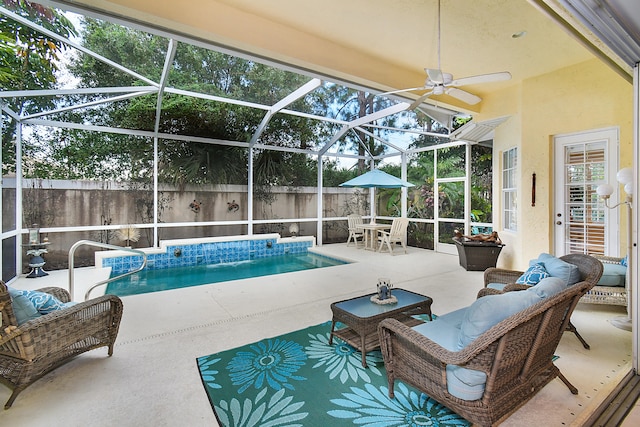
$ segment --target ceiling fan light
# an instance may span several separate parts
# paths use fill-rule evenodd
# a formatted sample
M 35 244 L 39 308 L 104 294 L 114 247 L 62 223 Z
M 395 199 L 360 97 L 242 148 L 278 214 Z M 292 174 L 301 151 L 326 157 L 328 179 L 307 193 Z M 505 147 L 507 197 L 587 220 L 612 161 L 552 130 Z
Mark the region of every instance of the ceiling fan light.
M 438 85 L 433 88 L 433 94 L 436 95 L 442 95 L 444 92 L 444 88 L 442 85 Z

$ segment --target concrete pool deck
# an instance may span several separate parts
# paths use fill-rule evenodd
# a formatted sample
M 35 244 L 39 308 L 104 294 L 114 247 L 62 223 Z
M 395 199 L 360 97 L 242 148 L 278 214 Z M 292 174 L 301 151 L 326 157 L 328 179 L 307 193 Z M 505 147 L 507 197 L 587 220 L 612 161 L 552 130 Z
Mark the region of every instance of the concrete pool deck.
M 395 286 L 432 296 L 434 302 L 432 307 L 434 314 L 442 314 L 471 304 L 483 285 L 483 272 L 468 272 L 459 266 L 457 257 L 409 247 L 408 254 L 391 255 L 347 247 L 344 243 L 317 247 L 319 253 L 354 260 L 352 264 L 125 297 L 123 319 L 113 357 L 108 358 L 106 348 L 85 353 L 36 382 L 19 395 L 11 409 L 0 412 L 0 425 L 31 426 L 54 425 L 77 426 L 216 426 L 216 420 L 200 380 L 195 358 L 327 321 L 331 318 L 329 303 L 373 291 L 378 277 L 390 277 Z M 572 333 L 565 333 L 556 353 L 561 357 L 556 363 L 564 374 L 579 390 L 579 395 L 573 396 L 559 380 L 554 380 L 502 425 L 507 426 L 569 425 L 577 423 L 605 397 L 631 366 L 631 333 L 612 327 L 608 320 L 625 314 L 624 307 L 579 304 L 571 319 L 592 348 L 586 351 Z M 68 287 L 68 271 L 59 271 L 42 278 L 32 279 L 21 278 L 12 284 L 16 288 L 33 289 L 48 286 Z M 79 285 L 101 280 L 107 272 L 91 268 L 76 269 L 76 300 L 82 299 L 84 294 Z M 0 399 L 8 399 L 10 390 L 0 385 Z

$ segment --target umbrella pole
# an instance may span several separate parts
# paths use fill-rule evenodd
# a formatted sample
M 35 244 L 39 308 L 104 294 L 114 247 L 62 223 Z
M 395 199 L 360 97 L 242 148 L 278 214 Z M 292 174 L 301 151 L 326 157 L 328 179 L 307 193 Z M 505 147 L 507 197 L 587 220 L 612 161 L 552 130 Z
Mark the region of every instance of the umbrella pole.
M 371 214 L 371 218 L 370 223 L 373 224 L 376 222 L 376 213 L 375 196 L 375 192 L 376 188 L 374 187 L 370 187 L 370 202 L 371 210 L 370 208 Z

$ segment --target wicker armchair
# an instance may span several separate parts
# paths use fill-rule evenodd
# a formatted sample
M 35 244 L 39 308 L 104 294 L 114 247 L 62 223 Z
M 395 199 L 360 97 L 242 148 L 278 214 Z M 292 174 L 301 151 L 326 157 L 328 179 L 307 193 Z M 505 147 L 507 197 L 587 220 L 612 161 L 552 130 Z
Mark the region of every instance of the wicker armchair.
M 422 334 L 394 319 L 384 319 L 379 326 L 380 343 L 388 378 L 389 394 L 393 399 L 394 381 L 398 379 L 420 390 L 475 424 L 489 426 L 501 422 L 523 405 L 550 381 L 558 376 L 574 395 L 579 391 L 565 378 L 553 363 L 553 356 L 572 313 L 580 298 L 593 284 L 586 282 L 581 282 L 512 315 L 489 329 L 461 350 L 457 351 L 448 350 Z M 447 364 L 484 372 L 487 377 L 484 392 L 478 400 L 464 400 L 449 393 L 447 381 Z
M 602 286 L 597 284 L 582 297 L 581 302 L 585 303 L 613 305 L 627 306 L 627 293 L 626 286 Z M 593 256 L 604 264 L 616 264 L 621 265 L 623 258 L 598 255 Z
M 484 271 L 484 284 L 485 288 L 480 291 L 478 297 L 495 293 L 526 289 L 530 287 L 529 285 L 515 284 L 516 281 L 524 272 L 497 268 L 490 268 Z M 580 280 L 592 284 L 588 291 L 594 287 L 602 275 L 603 269 L 602 263 L 593 256 L 582 254 L 570 254 L 559 257 L 563 261 L 576 265 L 580 273 Z M 580 341 L 585 349 L 590 349 L 589 345 L 579 333 L 573 324 L 570 321 L 567 326 L 567 331 L 573 332 Z M 487 287 L 490 283 L 502 283 L 507 284 L 502 291 L 495 290 Z
M 5 409 L 10 408 L 19 393 L 44 375 L 78 355 L 87 351 L 104 346 L 108 346 L 108 355 L 111 356 L 121 320 L 123 309 L 122 301 L 117 296 L 107 295 L 82 302 L 65 309 L 56 311 L 18 325 L 12 306 L 12 301 L 5 284 L 0 281 L 0 310 L 2 314 L 2 327 L 0 331 L 0 381 L 14 390 L 5 405 Z M 70 301 L 69 293 L 65 289 L 51 287 L 38 290 L 51 294 L 64 303 Z

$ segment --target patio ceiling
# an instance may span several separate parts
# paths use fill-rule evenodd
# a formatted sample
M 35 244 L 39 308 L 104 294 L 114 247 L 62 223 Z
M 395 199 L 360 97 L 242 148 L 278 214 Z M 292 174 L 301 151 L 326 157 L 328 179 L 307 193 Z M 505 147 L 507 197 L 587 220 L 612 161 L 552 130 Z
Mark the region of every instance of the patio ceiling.
M 424 68 L 438 68 L 437 0 L 408 0 L 400 1 L 378 0 L 326 0 L 319 2 L 291 0 L 203 0 L 190 2 L 189 7 L 177 8 L 173 1 L 123 0 L 79 0 L 63 3 L 87 7 L 93 10 L 196 38 L 303 70 L 314 76 L 329 77 L 357 86 L 387 91 L 420 86 L 425 82 Z M 457 78 L 509 70 L 513 77 L 510 81 L 469 86 L 463 88 L 483 98 L 490 93 L 538 76 L 591 59 L 595 51 L 588 49 L 549 17 L 543 10 L 549 2 L 557 9 L 562 0 L 441 0 L 441 46 L 440 53 L 442 69 Z M 482 103 L 471 106 L 447 96 L 431 96 L 426 102 L 471 113 L 482 111 Z M 632 68 L 616 56 L 609 64 L 630 78 Z M 403 95 L 415 99 L 423 92 L 411 92 Z M 526 31 L 523 37 L 514 36 Z M 628 0 L 614 0 L 624 4 Z

